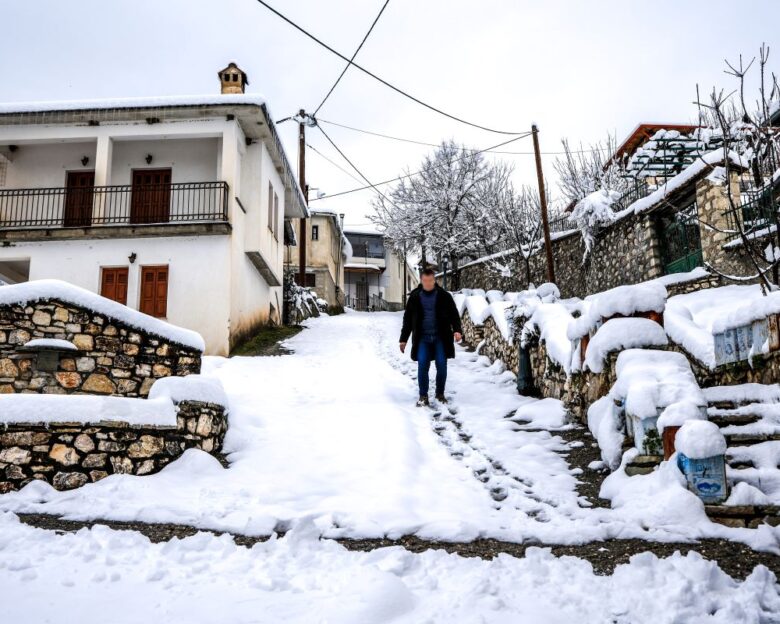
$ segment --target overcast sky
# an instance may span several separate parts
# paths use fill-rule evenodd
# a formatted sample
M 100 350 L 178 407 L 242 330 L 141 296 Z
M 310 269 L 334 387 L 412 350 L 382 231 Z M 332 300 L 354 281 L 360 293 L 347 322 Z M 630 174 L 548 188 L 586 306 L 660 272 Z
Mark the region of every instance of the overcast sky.
M 695 86 L 734 85 L 723 73 L 723 59 L 755 55 L 762 41 L 777 45 L 780 4 L 777 0 L 656 0 L 651 3 L 622 0 L 391 0 L 356 62 L 414 95 L 452 114 L 495 128 L 521 132 L 537 122 L 543 151 L 559 151 L 561 136 L 588 144 L 612 131 L 621 140 L 640 122 L 686 122 L 695 118 Z M 214 93 L 219 87 L 215 72 L 234 59 L 249 74 L 251 92 L 264 94 L 276 119 L 317 106 L 345 64 L 252 0 L 17 0 L 0 2 L 0 23 L 4 25 L 0 46 L 0 101 L 56 100 L 127 96 Z M 433 143 L 448 137 L 482 149 L 507 138 L 470 128 L 421 108 L 351 67 L 318 117 L 363 129 Z M 273 6 L 347 56 L 351 56 L 385 0 L 268 0 Z M 429 148 L 375 137 L 323 124 L 326 131 L 372 182 L 391 178 L 407 168 L 413 171 Z M 309 185 L 329 194 L 362 186 L 311 151 L 306 162 Z M 348 224 L 365 224 L 372 190 L 316 202 L 346 213 Z M 535 181 L 532 155 L 501 155 L 514 163 L 518 183 Z M 312 146 L 345 168 L 350 169 L 316 129 L 308 131 Z M 296 130 L 291 122 L 279 126 L 291 160 L 297 158 Z M 526 152 L 532 148 L 528 138 L 503 149 Z M 545 173 L 552 179 L 552 155 L 545 155 Z M 770 65 L 780 70 L 780 44 Z

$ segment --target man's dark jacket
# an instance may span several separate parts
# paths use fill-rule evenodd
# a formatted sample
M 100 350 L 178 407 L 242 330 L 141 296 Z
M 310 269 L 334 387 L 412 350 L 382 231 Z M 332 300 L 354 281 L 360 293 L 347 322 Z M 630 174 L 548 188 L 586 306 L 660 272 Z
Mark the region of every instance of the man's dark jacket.
M 439 338 L 442 340 L 447 358 L 455 358 L 454 339 L 453 333 L 462 333 L 460 317 L 453 299 L 449 292 L 436 285 L 435 289 L 437 292 L 435 308 L 437 330 Z M 404 314 L 400 342 L 407 342 L 411 333 L 412 336 L 412 349 L 411 354 L 412 360 L 417 361 L 419 344 L 422 334 L 423 310 L 420 298 L 422 287 L 418 286 L 409 296 Z

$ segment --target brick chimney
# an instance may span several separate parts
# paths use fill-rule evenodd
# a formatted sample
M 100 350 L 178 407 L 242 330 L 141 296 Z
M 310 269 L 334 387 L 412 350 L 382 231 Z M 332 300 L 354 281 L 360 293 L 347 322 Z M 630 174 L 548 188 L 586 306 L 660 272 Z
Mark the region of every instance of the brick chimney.
M 246 73 L 241 70 L 234 62 L 230 62 L 228 66 L 218 72 L 218 76 L 220 80 L 222 94 L 240 94 L 245 92 L 245 88 L 249 83 Z

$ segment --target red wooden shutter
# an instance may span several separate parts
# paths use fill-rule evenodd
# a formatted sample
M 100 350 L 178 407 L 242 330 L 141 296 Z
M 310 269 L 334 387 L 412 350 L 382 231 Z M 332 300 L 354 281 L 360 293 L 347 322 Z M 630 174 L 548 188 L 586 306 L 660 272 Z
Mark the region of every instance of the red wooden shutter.
M 103 268 L 101 280 L 101 294 L 102 296 L 126 305 L 127 301 L 128 267 L 118 267 L 116 268 Z
M 140 310 L 145 313 L 155 317 L 162 318 L 167 316 L 168 276 L 168 266 L 150 266 L 142 268 Z

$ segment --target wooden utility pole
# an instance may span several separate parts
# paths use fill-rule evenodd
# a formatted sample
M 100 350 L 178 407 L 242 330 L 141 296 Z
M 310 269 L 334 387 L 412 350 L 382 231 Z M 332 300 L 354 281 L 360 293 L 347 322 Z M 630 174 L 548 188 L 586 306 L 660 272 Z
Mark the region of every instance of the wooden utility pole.
M 304 109 L 300 109 L 299 114 L 299 181 L 302 193 L 307 205 L 308 203 L 308 196 L 305 175 L 305 130 L 306 114 Z M 304 288 L 306 284 L 306 255 L 307 233 L 306 218 L 300 218 L 299 243 L 299 285 Z
M 532 127 L 533 143 L 535 156 L 540 203 L 546 255 L 547 273 L 547 280 L 551 283 L 555 283 L 555 275 L 547 209 L 547 200 L 542 167 L 542 163 L 538 137 L 538 129 L 535 123 Z

